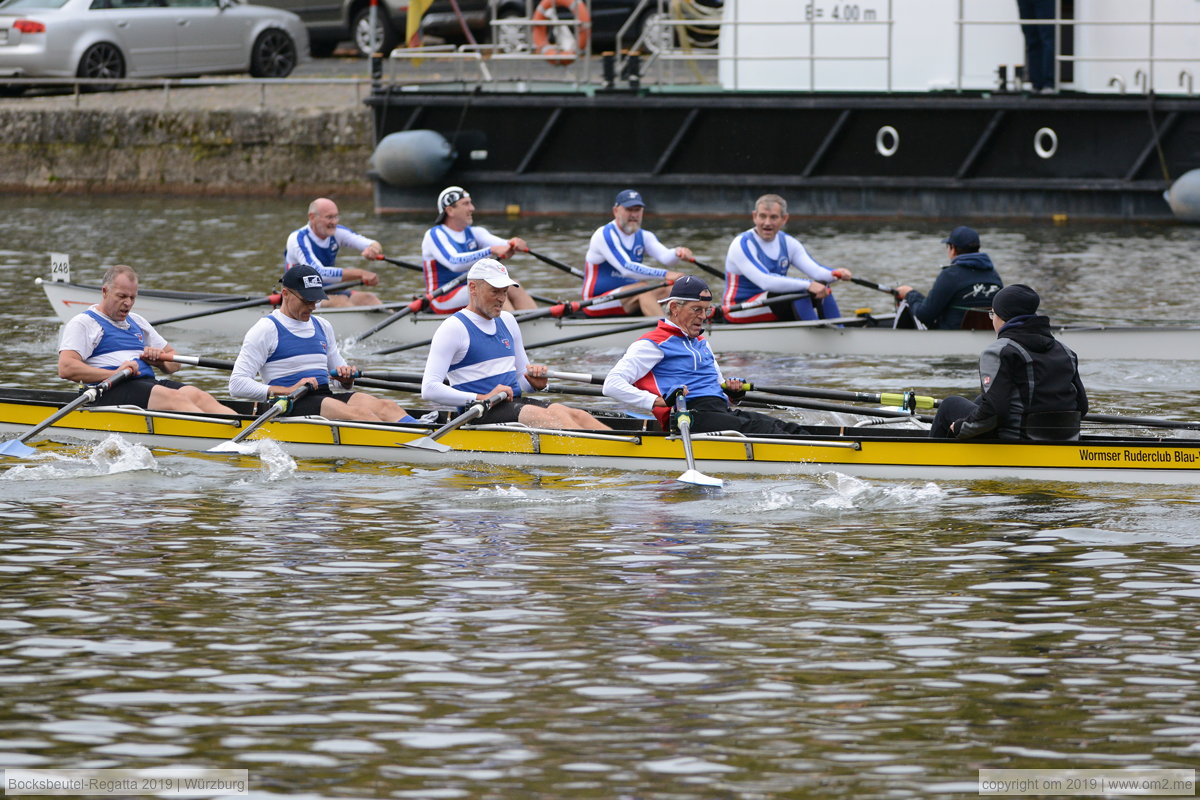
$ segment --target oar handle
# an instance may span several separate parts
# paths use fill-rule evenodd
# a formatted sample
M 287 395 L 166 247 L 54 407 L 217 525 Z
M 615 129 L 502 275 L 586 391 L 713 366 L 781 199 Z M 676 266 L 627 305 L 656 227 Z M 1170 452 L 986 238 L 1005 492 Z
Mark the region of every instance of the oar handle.
M 520 250 L 542 261 L 563 271 L 580 278 L 584 278 L 584 273 L 576 268 L 526 247 Z
M 849 280 L 853 283 L 885 293 L 890 294 L 894 296 L 898 296 L 894 287 L 884 285 L 865 279 L 857 277 L 851 277 Z
M 583 373 L 551 370 L 546 373 L 548 378 L 594 384 L 602 386 L 605 380 L 605 376 Z
M 108 378 L 98 383 L 92 385 L 90 390 L 95 392 L 93 399 L 109 389 L 113 386 L 134 374 L 132 370 L 126 368 L 118 371 Z
M 382 261 L 404 268 L 416 271 L 424 271 L 424 267 L 422 265 L 391 258 L 381 254 L 376 257 L 376 260 Z
M 726 277 L 725 273 L 694 258 L 690 259 L 685 259 L 700 269 L 716 277 L 723 279 Z
M 235 362 L 198 356 L 178 354 L 177 353 L 163 359 L 193 366 L 197 366 L 225 370 L 232 370 Z

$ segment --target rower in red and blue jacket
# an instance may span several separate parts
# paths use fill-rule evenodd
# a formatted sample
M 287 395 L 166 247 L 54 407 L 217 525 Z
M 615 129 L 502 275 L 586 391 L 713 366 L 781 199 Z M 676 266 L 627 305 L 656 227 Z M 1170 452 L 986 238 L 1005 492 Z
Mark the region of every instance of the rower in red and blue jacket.
M 786 200 L 777 195 L 767 194 L 757 199 L 752 217 L 754 227 L 736 237 L 730 245 L 726 261 L 726 286 L 722 301 L 726 321 L 735 323 L 827 319 L 839 318 L 840 312 L 829 285 L 835 280 L 851 278 L 849 269 L 828 269 L 814 260 L 799 241 L 782 230 L 788 219 Z M 806 297 L 729 312 L 731 306 L 753 300 L 797 293 L 807 293 Z M 790 277 L 786 274 L 793 265 L 808 277 Z
M 641 411 L 652 413 L 665 430 L 669 429 L 674 394 L 683 391 L 687 408 L 692 415 L 691 431 L 696 432 L 733 430 L 751 434 L 776 434 L 807 435 L 807 430 L 795 423 L 782 421 L 764 414 L 734 408 L 729 401 L 744 395 L 743 380 L 736 378 L 724 378 L 702 330 L 705 322 L 713 313 L 712 294 L 704 281 L 694 276 L 684 276 L 673 284 L 671 293 L 663 302 L 666 314 L 657 327 L 633 342 L 619 361 L 609 372 L 603 386 L 603 394 Z

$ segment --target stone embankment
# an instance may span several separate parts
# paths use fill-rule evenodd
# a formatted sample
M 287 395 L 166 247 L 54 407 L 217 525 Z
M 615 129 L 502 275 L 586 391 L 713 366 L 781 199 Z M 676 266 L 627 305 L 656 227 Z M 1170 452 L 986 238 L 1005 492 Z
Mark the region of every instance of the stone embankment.
M 0 191 L 276 195 L 333 194 L 367 196 L 372 188 L 365 172 L 374 145 L 370 112 L 362 101 L 368 91 L 367 85 L 343 84 L 240 86 L 141 89 L 112 92 L 18 97 L 0 100 Z

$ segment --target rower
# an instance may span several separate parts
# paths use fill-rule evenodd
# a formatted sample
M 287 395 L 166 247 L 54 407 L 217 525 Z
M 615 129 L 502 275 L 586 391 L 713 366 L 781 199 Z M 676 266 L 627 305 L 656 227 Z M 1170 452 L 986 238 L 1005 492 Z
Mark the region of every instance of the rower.
M 501 239 L 482 226 L 473 224 L 474 205 L 470 194 L 460 186 L 451 186 L 442 190 L 437 199 L 438 214 L 434 226 L 425 233 L 422 243 L 422 255 L 427 293 L 432 295 L 437 288 L 455 279 L 482 258 L 503 259 L 511 257 L 516 251 L 528 251 L 527 243 L 519 237 Z M 436 313 L 451 314 L 469 304 L 468 286 L 459 286 L 454 292 L 433 298 L 430 308 Z M 508 311 L 536 308 L 536 303 L 526 290 L 514 283 L 510 288 L 504 307 Z
M 340 354 L 332 325 L 326 318 L 312 314 L 318 303 L 326 298 L 320 273 L 309 265 L 296 265 L 282 276 L 282 305 L 258 321 L 247 331 L 230 376 L 229 391 L 233 396 L 262 402 L 289 395 L 307 383 L 309 392 L 291 403 L 282 414 L 298 416 L 319 415 L 328 419 L 394 422 L 415 422 L 404 409 L 393 401 L 350 390 L 358 373 Z M 330 378 L 333 373 L 342 391 L 333 393 Z
M 683 390 L 691 417 L 691 432 L 738 431 L 749 434 L 774 434 L 807 435 L 808 431 L 800 425 L 763 414 L 735 408 L 729 402 L 745 394 L 742 379 L 723 377 L 707 340 L 702 334 L 704 323 L 713 314 L 712 295 L 705 281 L 693 276 L 684 276 L 674 283 L 668 297 L 663 300 L 666 316 L 655 329 L 635 340 L 607 376 L 603 386 L 604 395 L 644 412 L 652 412 L 665 431 L 669 429 L 672 406 L 670 396 Z
M 617 193 L 612 210 L 614 219 L 597 229 L 592 235 L 586 258 L 582 296 L 585 300 L 634 287 L 646 286 L 650 280 L 675 280 L 682 277 L 682 273 L 651 266 L 643 262 L 649 256 L 665 266 L 673 266 L 681 260 L 693 260 L 692 250 L 682 246 L 671 249 L 661 244 L 655 234 L 642 228 L 645 204 L 641 194 L 632 188 Z M 617 300 L 597 302 L 585 310 L 585 315 L 598 317 L 620 315 L 658 317 L 661 312 L 660 301 L 670 293 L 669 286 Z
M 366 286 L 378 285 L 378 275 L 370 270 L 355 268 L 337 268 L 334 263 L 342 246 L 360 250 L 363 258 L 372 261 L 378 260 L 383 254 L 380 243 L 360 235 L 349 228 L 339 224 L 340 215 L 337 205 L 329 198 L 317 198 L 308 207 L 308 224 L 289 235 L 285 249 L 285 271 L 298 264 L 313 266 L 320 273 L 326 285 L 337 282 L 359 280 Z M 350 290 L 331 295 L 322 303 L 323 307 L 342 307 L 354 305 L 378 305 L 381 301 L 375 293 Z
M 547 366 L 529 363 L 515 316 L 503 309 L 510 289 L 518 286 L 498 260 L 485 258 L 475 263 L 468 273 L 469 305 L 442 322 L 433 336 L 422 382 L 422 399 L 447 406 L 460 407 L 503 393 L 510 399 L 493 406 L 478 419 L 479 424 L 520 423 L 531 427 L 606 430 L 610 429 L 587 412 L 560 404 L 549 404 L 522 395 L 547 386 Z
M 845 268 L 829 269 L 815 261 L 799 241 L 782 230 L 788 220 L 787 203 L 780 195 L 766 194 L 756 200 L 752 215 L 753 227 L 734 238 L 728 249 L 726 263 L 726 285 L 722 303 L 725 310 L 736 304 L 785 294 L 808 293 L 808 297 L 736 311 L 725 311 L 724 320 L 735 323 L 827 319 L 839 318 L 840 312 L 829 285 L 835 280 L 849 280 L 852 272 Z M 793 265 L 808 277 L 790 277 L 786 274 Z
M 145 318 L 131 311 L 138 293 L 138 275 L 130 266 L 114 265 L 103 276 L 100 302 L 66 322 L 61 331 L 58 352 L 58 373 L 61 378 L 88 384 L 98 383 L 112 377 L 115 371 L 128 368 L 134 377 L 116 385 L 104 392 L 94 401 L 94 405 L 132 405 L 151 410 L 235 414 L 233 410 L 199 388 L 169 379 L 161 380 L 154 377 L 155 368 L 171 375 L 183 365 L 170 359 L 176 352 Z
M 930 437 L 955 437 L 962 439 L 990 436 L 1006 439 L 1029 439 L 1047 441 L 1074 440 L 1078 438 L 1081 417 L 1088 412 L 1088 399 L 1078 371 L 1078 359 L 1074 352 L 1053 337 L 1048 317 L 1036 314 L 1041 299 L 1032 288 L 1023 284 L 1015 284 L 998 291 L 992 300 L 990 316 L 998 338 L 981 353 L 979 369 L 982 393 L 974 402 L 960 396 L 950 396 L 941 401 L 930 431 Z
M 994 295 L 1003 288 L 1003 283 L 988 253 L 980 252 L 981 244 L 979 234 L 969 226 L 957 226 L 943 241 L 951 263 L 942 268 L 928 296 L 906 285 L 896 287 L 895 294 L 922 327 L 950 330 L 966 328 L 979 329 L 991 329 L 991 323 L 985 316 Z M 902 310 L 898 310 L 896 318 L 902 317 Z M 972 318 L 978 318 L 979 324 L 972 323 Z

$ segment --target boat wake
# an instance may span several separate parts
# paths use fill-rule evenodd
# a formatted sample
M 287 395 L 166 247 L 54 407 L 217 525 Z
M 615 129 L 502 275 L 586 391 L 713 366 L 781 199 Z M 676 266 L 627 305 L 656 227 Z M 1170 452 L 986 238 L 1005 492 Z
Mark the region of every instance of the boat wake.
M 147 447 L 127 441 L 114 433 L 103 440 L 90 446 L 80 453 L 70 454 L 48 451 L 40 451 L 29 459 L 31 464 L 18 464 L 0 475 L 0 480 L 14 481 L 45 480 L 110 475 L 142 470 L 155 471 L 159 465 Z

